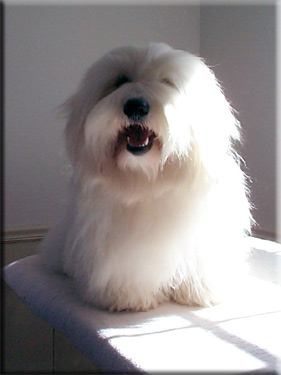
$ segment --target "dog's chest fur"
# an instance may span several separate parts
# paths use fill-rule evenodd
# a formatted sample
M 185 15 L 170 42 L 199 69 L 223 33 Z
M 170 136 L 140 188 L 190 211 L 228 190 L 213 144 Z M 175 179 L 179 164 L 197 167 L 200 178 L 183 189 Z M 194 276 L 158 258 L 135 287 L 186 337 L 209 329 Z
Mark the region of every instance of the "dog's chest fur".
M 131 283 L 153 284 L 156 277 L 164 280 L 175 277 L 175 271 L 184 260 L 183 255 L 187 255 L 186 250 L 190 233 L 194 228 L 196 220 L 195 202 L 190 202 L 187 194 L 178 193 L 180 189 L 175 189 L 157 199 L 141 202 L 128 206 L 104 194 L 100 188 L 90 193 L 85 200 L 85 194 L 77 205 L 76 220 L 74 224 L 75 230 L 70 231 L 66 243 L 67 255 L 64 260 L 64 271 L 81 281 L 82 278 L 86 284 L 90 278 L 94 278 L 93 285 L 97 286 L 101 281 L 119 279 L 131 279 Z M 68 256 L 70 247 L 72 256 Z

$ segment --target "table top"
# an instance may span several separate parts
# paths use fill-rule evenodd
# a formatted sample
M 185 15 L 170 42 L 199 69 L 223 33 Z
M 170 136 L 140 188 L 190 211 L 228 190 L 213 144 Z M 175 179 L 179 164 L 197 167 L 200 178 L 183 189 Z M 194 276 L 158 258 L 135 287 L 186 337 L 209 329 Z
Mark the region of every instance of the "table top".
M 38 315 L 73 341 L 74 345 L 90 358 L 102 371 L 115 372 L 133 372 L 137 373 L 159 371 L 226 371 L 245 372 L 275 370 L 281 352 L 280 337 L 277 330 L 280 326 L 281 288 L 275 283 L 250 275 L 243 289 L 223 303 L 211 308 L 193 308 L 166 302 L 157 308 L 146 312 L 113 312 L 103 311 L 82 302 L 72 287 L 71 282 L 66 276 L 49 272 L 42 264 L 39 255 L 24 258 L 5 267 L 3 276 L 8 285 L 13 289 L 21 300 Z

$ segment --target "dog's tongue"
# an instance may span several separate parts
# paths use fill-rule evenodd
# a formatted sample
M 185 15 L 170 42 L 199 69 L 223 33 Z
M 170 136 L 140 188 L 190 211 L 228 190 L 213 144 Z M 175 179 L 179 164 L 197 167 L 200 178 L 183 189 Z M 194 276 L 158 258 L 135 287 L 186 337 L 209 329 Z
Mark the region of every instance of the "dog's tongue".
M 153 133 L 152 131 L 142 127 L 143 126 L 137 125 L 130 125 L 127 129 L 126 133 L 127 137 L 127 140 L 130 145 L 134 147 L 146 146 L 149 142 L 149 138 Z

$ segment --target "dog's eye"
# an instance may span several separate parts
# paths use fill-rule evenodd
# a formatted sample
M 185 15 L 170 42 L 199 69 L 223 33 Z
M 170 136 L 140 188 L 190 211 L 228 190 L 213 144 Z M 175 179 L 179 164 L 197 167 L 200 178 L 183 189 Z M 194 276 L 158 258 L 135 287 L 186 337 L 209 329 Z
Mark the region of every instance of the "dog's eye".
M 116 81 L 114 86 L 116 89 L 125 84 L 126 83 L 132 82 L 131 81 L 131 79 L 126 76 L 121 76 L 119 77 L 118 77 Z
M 175 88 L 177 87 L 175 85 L 170 79 L 166 78 L 162 78 L 161 80 L 161 84 L 162 83 L 170 87 Z
M 120 76 L 116 79 L 115 80 L 108 83 L 108 86 L 105 87 L 103 92 L 101 93 L 100 100 L 104 98 L 112 93 L 116 90 L 121 86 L 125 84 L 125 83 L 132 82 L 132 80 L 126 76 L 125 75 L 121 75 L 123 76 Z

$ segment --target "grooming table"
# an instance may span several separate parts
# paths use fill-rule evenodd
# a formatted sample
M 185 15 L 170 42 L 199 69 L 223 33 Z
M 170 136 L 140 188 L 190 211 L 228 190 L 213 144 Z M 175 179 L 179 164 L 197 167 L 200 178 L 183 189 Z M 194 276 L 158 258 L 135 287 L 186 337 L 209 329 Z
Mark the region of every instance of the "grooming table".
M 75 346 L 90 358 L 101 371 L 106 372 L 131 373 L 159 372 L 228 371 L 250 373 L 258 371 L 264 375 L 268 371 L 277 371 L 277 359 L 281 351 L 280 327 L 281 289 L 273 279 L 277 274 L 276 259 L 280 259 L 280 245 L 275 244 L 275 249 L 268 253 L 260 249 L 254 250 L 252 258 L 257 273 L 262 273 L 261 266 L 267 262 L 267 273 L 249 277 L 243 291 L 224 303 L 211 308 L 191 308 L 173 303 L 166 303 L 153 310 L 146 312 L 129 312 L 113 313 L 97 309 L 90 305 L 84 304 L 75 293 L 68 278 L 62 275 L 51 273 L 45 269 L 37 255 L 24 258 L 5 267 L 4 272 L 4 279 L 24 303 L 49 324 L 72 340 Z

